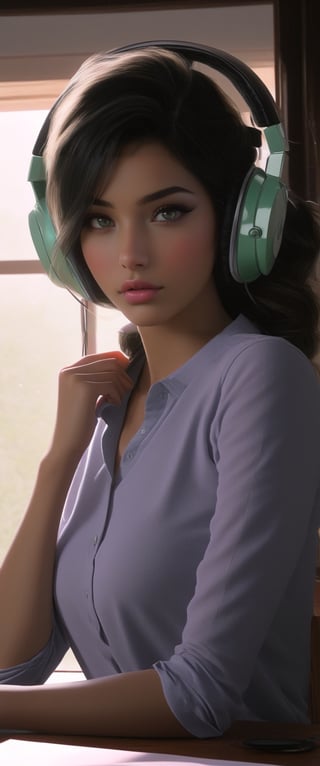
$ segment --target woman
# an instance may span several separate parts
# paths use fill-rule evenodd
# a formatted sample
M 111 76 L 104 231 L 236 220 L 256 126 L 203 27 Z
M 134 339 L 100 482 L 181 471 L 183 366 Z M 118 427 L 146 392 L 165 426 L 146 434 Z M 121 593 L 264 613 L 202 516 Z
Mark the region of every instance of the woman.
M 41 731 L 122 736 L 219 736 L 236 718 L 303 722 L 308 720 L 309 649 L 320 491 L 320 402 L 318 378 L 311 361 L 317 349 L 318 304 L 311 287 L 319 245 L 319 232 L 308 205 L 293 197 L 288 207 L 281 248 L 271 273 L 245 285 L 230 275 L 228 244 L 234 201 L 257 156 L 258 132 L 246 127 L 214 83 L 177 53 L 160 48 L 93 57 L 83 65 L 54 110 L 45 150 L 48 207 L 58 235 L 59 247 L 92 300 L 117 306 L 139 331 L 132 361 L 115 351 L 86 357 L 60 372 L 56 423 L 51 443 L 40 465 L 31 503 L 3 566 L 0 580 L 2 625 L 0 641 L 0 725 Z M 40 686 L 71 646 L 88 680 L 70 685 Z

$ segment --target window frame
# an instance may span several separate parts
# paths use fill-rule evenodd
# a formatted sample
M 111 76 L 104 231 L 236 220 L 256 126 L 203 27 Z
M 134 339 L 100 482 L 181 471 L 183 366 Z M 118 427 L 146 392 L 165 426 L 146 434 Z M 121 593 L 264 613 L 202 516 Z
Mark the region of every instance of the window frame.
M 61 80 L 48 80 L 44 81 L 27 81 L 11 83 L 0 82 L 0 111 L 13 111 L 49 109 L 62 90 L 67 81 Z M 81 341 L 83 355 L 96 352 L 96 312 L 94 304 L 83 300 L 79 307 L 79 334 Z M 0 259 L 0 277 L 7 275 L 22 275 L 47 274 L 38 256 L 33 259 Z

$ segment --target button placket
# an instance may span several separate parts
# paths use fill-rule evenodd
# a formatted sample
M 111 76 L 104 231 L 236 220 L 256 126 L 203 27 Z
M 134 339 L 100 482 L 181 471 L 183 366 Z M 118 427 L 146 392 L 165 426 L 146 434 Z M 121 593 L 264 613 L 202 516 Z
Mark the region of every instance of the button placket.
M 148 395 L 145 412 L 145 418 L 142 425 L 136 433 L 123 456 L 123 465 L 128 464 L 132 461 L 144 440 L 145 437 L 150 433 L 154 426 L 158 421 L 162 410 L 167 399 L 168 393 L 161 383 L 155 383 Z

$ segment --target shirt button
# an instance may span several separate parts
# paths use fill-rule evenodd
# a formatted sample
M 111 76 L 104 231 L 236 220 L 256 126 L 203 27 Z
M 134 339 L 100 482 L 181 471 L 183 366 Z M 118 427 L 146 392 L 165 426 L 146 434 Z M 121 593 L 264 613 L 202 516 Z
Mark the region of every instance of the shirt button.
M 146 428 L 142 427 L 140 430 L 140 434 L 145 434 L 146 430 Z
M 93 540 L 93 544 L 96 545 L 97 545 L 98 540 L 98 536 L 96 535 Z

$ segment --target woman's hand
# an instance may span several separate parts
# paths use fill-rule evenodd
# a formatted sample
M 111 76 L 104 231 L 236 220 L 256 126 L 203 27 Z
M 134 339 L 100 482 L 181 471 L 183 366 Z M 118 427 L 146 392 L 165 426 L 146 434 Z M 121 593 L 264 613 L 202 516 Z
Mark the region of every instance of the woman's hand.
M 59 376 L 58 400 L 56 420 L 50 451 L 51 456 L 56 455 L 59 459 L 63 458 L 74 457 L 80 458 L 91 439 L 96 423 L 96 411 L 97 405 L 102 399 L 114 404 L 120 404 L 123 398 L 133 386 L 133 382 L 126 372 L 129 361 L 125 355 L 118 351 L 89 355 L 82 358 L 74 364 L 61 370 Z

